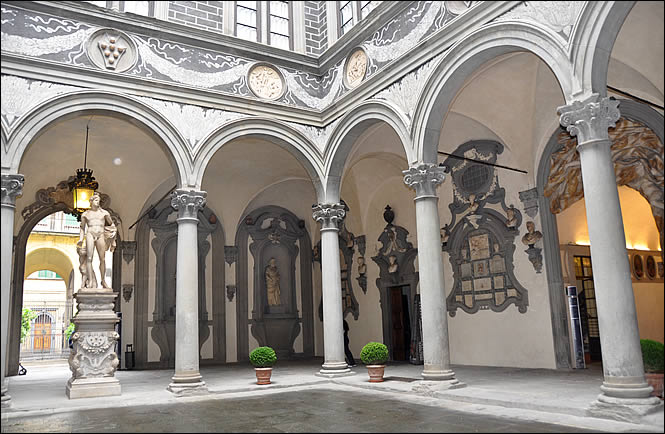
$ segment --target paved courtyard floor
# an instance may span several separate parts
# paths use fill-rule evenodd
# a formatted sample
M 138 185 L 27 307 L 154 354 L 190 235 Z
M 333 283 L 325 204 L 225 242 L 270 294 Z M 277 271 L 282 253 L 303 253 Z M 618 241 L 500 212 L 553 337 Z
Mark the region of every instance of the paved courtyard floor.
M 586 408 L 598 396 L 603 374 L 598 366 L 583 370 L 559 371 L 555 370 L 453 366 L 458 379 L 467 385 L 463 388 L 443 391 L 430 388 L 421 379 L 422 366 L 392 363 L 386 367 L 386 382 L 369 384 L 365 366 L 353 367 L 354 375 L 330 379 L 316 376 L 322 361 L 315 359 L 303 361 L 280 361 L 274 368 L 271 385 L 258 387 L 252 366 L 245 362 L 200 368 L 210 393 L 200 396 L 176 397 L 166 390 L 174 371 L 170 370 L 120 371 L 116 373 L 122 387 L 122 396 L 68 400 L 65 394 L 65 385 L 71 374 L 65 362 L 28 366 L 28 375 L 9 378 L 9 393 L 12 398 L 12 408 L 2 410 L 2 432 L 321 432 L 663 432 L 663 411 L 651 416 L 646 423 L 636 424 L 586 416 Z

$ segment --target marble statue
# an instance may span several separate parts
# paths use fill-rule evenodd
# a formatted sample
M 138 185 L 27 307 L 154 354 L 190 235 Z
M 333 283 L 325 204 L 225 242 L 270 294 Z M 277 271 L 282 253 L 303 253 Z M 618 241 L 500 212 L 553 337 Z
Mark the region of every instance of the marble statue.
M 361 275 L 361 276 L 366 274 L 367 265 L 365 263 L 365 258 L 361 256 L 359 257 L 358 258 L 358 274 Z
M 83 213 L 81 217 L 80 234 L 79 240 L 77 243 L 77 250 L 80 249 L 79 256 L 81 261 L 81 253 L 85 253 L 86 272 L 83 278 L 83 287 L 88 288 L 98 288 L 98 283 L 92 265 L 94 252 L 96 249 L 99 259 L 99 266 L 101 285 L 102 288 L 110 288 L 105 280 L 106 271 L 105 256 L 105 252 L 109 249 L 112 253 L 115 248 L 115 238 L 117 233 L 117 229 L 111 218 L 110 213 L 100 207 L 101 196 L 95 191 L 90 200 L 91 208 Z
M 395 255 L 390 255 L 389 257 L 389 261 L 388 272 L 391 273 L 396 273 L 398 270 L 398 266 L 397 259 Z
M 268 305 L 273 306 L 281 305 L 280 279 L 280 275 L 276 265 L 276 258 L 271 258 L 268 265 L 265 269 L 265 275 L 266 287 L 268 299 Z
M 542 233 L 535 230 L 535 223 L 532 221 L 526 221 L 526 227 L 528 232 L 523 236 L 522 240 L 523 244 L 528 246 L 532 246 L 542 238 Z
M 508 208 L 506 212 L 507 216 L 506 226 L 511 229 L 516 227 L 517 223 L 517 217 L 515 213 L 515 209 L 511 206 L 512 207 Z

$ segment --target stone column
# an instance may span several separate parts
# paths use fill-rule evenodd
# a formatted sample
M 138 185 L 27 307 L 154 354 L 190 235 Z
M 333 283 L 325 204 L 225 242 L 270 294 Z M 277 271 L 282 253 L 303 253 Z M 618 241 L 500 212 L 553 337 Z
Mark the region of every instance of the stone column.
M 207 388 L 199 371 L 199 331 L 198 308 L 198 252 L 197 239 L 198 211 L 205 206 L 207 192 L 178 189 L 172 193 L 171 205 L 178 211 L 177 259 L 176 274 L 176 336 L 175 373 L 167 389 L 177 395 L 184 395 L 206 393 Z
M 313 206 L 313 218 L 321 224 L 321 256 L 322 278 L 323 314 L 324 338 L 324 364 L 317 375 L 327 376 L 346 375 L 351 373 L 345 360 L 343 337 L 343 317 L 341 287 L 341 275 L 339 257 L 339 227 L 345 216 L 344 204 L 319 204 Z
M 0 278 L 1 282 L 0 314 L 1 322 L 1 342 L 0 373 L 1 407 L 5 408 L 11 406 L 11 399 L 7 392 L 8 390 L 5 377 L 6 371 L 8 330 L 10 313 L 9 308 L 9 301 L 11 288 L 12 259 L 13 255 L 13 234 L 16 197 L 21 195 L 25 176 L 17 174 L 1 174 L 1 221 L 0 232 L 1 242 L 0 246 L 1 256 Z
M 619 412 L 625 416 L 632 415 L 638 420 L 639 416 L 649 412 L 659 404 L 660 400 L 649 396 L 652 389 L 645 381 L 636 312 L 619 199 L 608 131 L 620 117 L 618 102 L 609 98 L 600 98 L 598 94 L 593 94 L 589 99 L 558 108 L 561 123 L 571 135 L 577 137 L 586 207 L 601 344 L 604 374 L 604 380 L 598 400 L 589 408 L 593 412 L 598 412 L 605 416 Z
M 444 289 L 443 267 L 441 249 L 438 208 L 438 198 L 435 191 L 445 178 L 444 169 L 433 164 L 423 164 L 403 171 L 405 184 L 416 191 L 415 199 L 417 232 L 420 291 L 422 306 L 422 324 L 424 367 L 422 375 L 425 380 L 438 381 L 437 388 L 453 388 L 464 386 L 455 378 L 455 374 L 450 368 L 450 359 L 447 320 L 446 295 Z

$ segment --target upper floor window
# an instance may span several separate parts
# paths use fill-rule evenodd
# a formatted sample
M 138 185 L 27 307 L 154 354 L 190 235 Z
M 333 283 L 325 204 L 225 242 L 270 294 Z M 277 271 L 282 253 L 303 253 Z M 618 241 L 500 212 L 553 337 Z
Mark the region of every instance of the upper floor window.
M 363 19 L 366 18 L 369 13 L 379 5 L 380 1 L 373 0 L 375 1 L 338 1 L 339 13 L 340 36 L 346 33 L 355 25 Z
M 127 12 L 145 16 L 163 19 L 167 19 L 168 2 L 160 1 L 86 1 L 89 3 L 105 8 L 117 10 L 121 12 Z
M 291 48 L 290 39 L 290 6 L 288 1 L 270 1 L 268 14 L 269 18 L 268 23 L 268 28 L 269 36 L 268 43 L 273 46 L 287 50 Z
M 259 6 L 260 2 L 254 1 L 236 1 L 236 36 L 243 39 L 258 42 L 259 40 Z

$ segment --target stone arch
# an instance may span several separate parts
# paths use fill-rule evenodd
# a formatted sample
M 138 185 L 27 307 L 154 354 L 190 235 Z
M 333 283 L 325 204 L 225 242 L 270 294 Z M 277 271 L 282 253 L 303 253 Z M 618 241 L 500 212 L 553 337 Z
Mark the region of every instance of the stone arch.
M 570 367 L 570 354 L 567 317 L 567 301 L 562 291 L 563 285 L 563 278 L 561 257 L 559 249 L 559 238 L 556 217 L 550 210 L 549 199 L 543 195 L 550 171 L 550 156 L 559 149 L 558 135 L 562 129 L 558 127 L 552 134 L 539 159 L 536 182 L 538 195 L 538 205 L 544 242 L 543 247 L 544 262 L 547 275 L 549 299 L 551 308 L 550 312 L 554 338 L 556 364 L 558 368 Z M 663 144 L 664 135 L 663 116 L 646 105 L 628 100 L 621 100 L 620 111 L 622 116 L 642 123 L 653 131 Z
M 54 272 L 63 277 L 63 280 L 69 277 L 75 266 L 71 261 L 71 259 L 67 254 L 57 247 L 41 247 L 31 251 L 26 255 L 24 276 L 26 277 L 35 272 L 46 269 Z M 39 256 L 47 253 L 52 253 L 48 256 L 54 260 L 52 261 L 39 260 Z
M 166 156 L 172 167 L 179 185 L 188 186 L 188 175 L 191 171 L 191 160 L 187 152 L 187 144 L 175 127 L 159 113 L 135 99 L 117 93 L 85 90 L 69 93 L 44 102 L 24 115 L 20 121 L 10 133 L 7 139 L 7 160 L 3 162 L 3 168 L 8 167 L 8 172 L 17 173 L 22 159 L 31 143 L 53 122 L 85 112 L 103 112 L 110 113 L 130 122 L 149 132 L 163 148 Z
M 321 180 L 323 177 L 320 163 L 321 157 L 314 144 L 293 128 L 278 121 L 262 118 L 244 118 L 227 123 L 214 131 L 205 138 L 195 156 L 192 179 L 192 185 L 200 190 L 206 169 L 214 154 L 226 144 L 237 138 L 255 137 L 267 140 L 286 150 L 300 162 L 308 174 L 314 186 L 318 198 L 323 198 L 323 188 Z
M 496 24 L 492 24 L 470 34 L 455 45 L 443 56 L 429 78 L 417 105 L 414 116 L 412 136 L 418 161 L 436 164 L 438 143 L 444 116 L 470 73 L 493 58 L 512 52 L 524 51 L 532 53 L 546 63 L 555 76 L 567 101 L 573 93 L 575 81 L 568 55 L 554 35 L 529 23 L 504 22 Z
M 623 24 L 636 2 L 631 0 L 623 2 L 588 2 L 581 14 L 571 39 L 573 50 L 571 54 L 573 73 L 580 81 L 580 88 L 575 90 L 581 94 L 599 93 L 602 98 L 607 95 L 607 76 L 612 49 Z M 584 95 L 577 98 L 584 99 Z
M 372 100 L 361 104 L 352 109 L 343 117 L 335 128 L 326 146 L 325 164 L 326 168 L 326 203 L 339 203 L 341 181 L 345 165 L 357 138 L 370 126 L 379 122 L 383 122 L 389 125 L 398 136 L 404 149 L 407 162 L 415 161 L 416 157 L 411 146 L 411 140 L 403 115 L 392 105 L 383 101 Z

